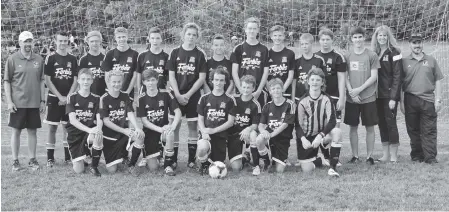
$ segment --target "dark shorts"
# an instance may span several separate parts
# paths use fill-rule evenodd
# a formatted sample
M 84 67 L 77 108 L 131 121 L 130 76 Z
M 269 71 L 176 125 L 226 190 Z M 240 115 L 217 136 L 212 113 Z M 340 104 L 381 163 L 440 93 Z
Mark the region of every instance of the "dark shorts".
M 342 115 L 342 111 L 337 110 L 337 103 L 339 99 L 338 97 L 330 96 L 330 99 L 332 103 L 336 113 L 336 118 L 337 120 L 341 120 Z
M 378 119 L 376 102 L 375 101 L 371 102 L 362 104 L 358 104 L 346 102 L 345 111 L 344 123 L 351 126 L 358 126 L 360 122 L 360 118 L 361 118 L 363 127 L 364 126 L 373 126 L 378 124 Z
M 145 154 L 147 159 L 154 158 L 160 156 L 160 152 L 159 149 L 161 144 L 160 140 L 161 136 L 161 133 L 145 128 L 144 130 L 145 136 L 144 143 L 145 147 L 144 148 Z
M 269 143 L 271 151 L 272 160 L 273 160 L 276 162 L 285 166 L 286 165 L 285 162 L 288 158 L 288 150 L 290 146 L 290 139 L 280 140 L 278 140 L 270 139 Z
M 47 112 L 46 119 L 42 122 L 52 125 L 67 124 L 69 119 L 67 114 L 66 113 L 66 106 L 64 105 L 58 105 L 59 99 L 56 97 L 52 96 L 51 97 L 49 93 L 47 100 Z
M 87 144 L 88 133 L 78 130 L 71 130 L 73 131 L 68 131 L 67 141 L 69 145 L 69 149 L 72 161 L 73 162 L 75 162 L 83 160 L 86 156 L 89 150 Z
M 17 111 L 14 113 L 10 113 L 9 116 L 9 122 L 8 126 L 13 128 L 20 129 L 26 129 L 24 128 L 31 129 L 32 129 L 42 128 L 40 115 L 39 108 L 17 108 Z
M 199 101 L 201 97 L 201 91 L 199 90 L 191 96 L 187 105 L 183 105 L 179 104 L 179 108 L 181 111 L 183 117 L 185 115 L 187 119 L 187 121 L 197 121 L 198 119 L 197 106 Z M 174 111 L 170 111 L 170 116 L 172 119 L 174 115 Z M 173 92 L 172 91 L 172 95 L 175 96 Z
M 103 148 L 103 152 L 106 163 L 106 167 L 112 167 L 110 166 L 116 165 L 122 162 L 123 160 L 125 150 L 126 152 L 126 147 L 128 143 L 128 136 L 122 135 L 118 138 L 118 139 L 114 140 L 104 137 L 103 138 L 103 143 L 104 147 Z
M 210 145 L 210 151 L 209 158 L 213 161 L 219 161 L 224 162 L 226 158 L 227 139 L 219 136 L 210 135 L 211 140 L 209 141 Z
M 302 143 L 301 139 L 297 139 L 296 141 L 297 145 L 297 149 L 298 159 L 301 161 L 308 162 L 314 162 L 318 154 L 319 148 L 313 148 L 304 149 Z M 316 135 L 314 136 L 306 137 L 306 139 L 307 139 L 312 143 L 316 136 Z
M 229 159 L 231 163 L 236 160 L 242 158 L 242 152 L 244 143 L 241 139 L 240 141 L 240 136 L 237 132 L 237 134 L 231 135 L 229 136 L 227 141 L 228 155 Z

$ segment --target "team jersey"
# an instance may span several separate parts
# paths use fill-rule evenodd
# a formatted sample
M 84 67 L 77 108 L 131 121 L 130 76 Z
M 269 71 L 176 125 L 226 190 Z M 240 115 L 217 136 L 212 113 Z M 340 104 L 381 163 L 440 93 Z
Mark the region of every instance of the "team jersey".
M 166 68 L 169 55 L 163 51 L 157 54 L 152 53 L 150 50 L 148 50 L 138 55 L 138 61 L 137 72 L 140 73 L 147 69 L 152 69 L 156 70 L 159 74 L 158 88 L 161 89 L 165 89 L 167 84 L 168 78 L 168 72 L 167 68 Z
M 317 67 L 322 69 L 324 73 L 326 69 L 325 63 L 323 58 L 317 54 L 313 54 L 312 58 L 310 59 L 306 59 L 302 56 L 296 60 L 297 69 L 295 78 L 298 80 L 296 85 L 296 98 L 300 98 L 305 95 L 307 90 L 305 86 L 308 72 L 313 68 Z
M 87 68 L 91 70 L 93 74 L 93 82 L 91 86 L 91 92 L 97 95 L 102 95 L 105 93 L 106 85 L 105 80 L 105 76 L 104 72 L 101 68 L 102 63 L 104 59 L 104 56 L 101 52 L 100 54 L 96 56 L 92 55 L 88 53 L 82 57 L 81 58 L 79 62 L 79 71 L 83 68 Z
M 255 45 L 251 45 L 245 42 L 236 46 L 231 54 L 231 59 L 232 63 L 235 63 L 239 65 L 238 76 L 240 78 L 245 75 L 251 75 L 255 77 L 257 86 L 256 87 L 260 84 L 264 72 L 264 68 L 269 66 L 268 65 L 269 52 L 267 47 L 260 43 Z
M 208 71 L 206 74 L 206 80 L 207 84 L 211 90 L 213 90 L 212 77 L 211 79 L 212 76 L 210 75 L 213 69 L 215 69 L 219 66 L 222 66 L 228 71 L 229 75 L 228 79 L 226 79 L 226 83 L 225 88 L 226 91 L 230 84 L 230 80 L 232 72 L 232 62 L 225 57 L 223 60 L 219 61 L 214 60 L 213 57 L 212 57 L 207 60 L 207 67 Z
M 179 92 L 182 94 L 186 93 L 192 88 L 194 84 L 199 78 L 199 73 L 207 73 L 206 55 L 203 50 L 196 46 L 193 50 L 186 51 L 182 46 L 176 48 L 171 52 L 168 63 L 168 70 L 175 72 Z
M 224 93 L 220 96 L 215 96 L 212 92 L 207 94 L 206 94 L 201 97 L 197 107 L 197 113 L 204 117 L 204 124 L 206 128 L 215 128 L 220 126 L 228 121 L 228 115 L 235 116 L 236 101 L 234 97 L 228 94 Z M 225 130 L 214 135 L 216 135 L 227 139 L 227 130 Z
M 67 97 L 66 114 L 68 115 L 73 112 L 75 113 L 76 119 L 84 125 L 90 128 L 96 125 L 96 116 L 99 112 L 99 96 L 91 93 L 86 97 L 82 96 L 77 92 L 71 94 Z M 69 132 L 83 132 L 69 122 L 66 127 Z
M 298 106 L 298 116 L 296 119 L 296 124 L 295 126 L 297 139 L 299 139 L 303 136 L 307 137 L 314 136 L 322 132 L 326 135 L 336 126 L 336 122 L 335 109 L 331 101 L 330 97 L 322 93 L 317 99 L 314 99 L 308 95 L 299 101 Z
M 233 127 L 230 128 L 229 131 L 230 134 L 237 134 L 244 130 L 247 127 L 253 124 L 259 124 L 260 119 L 261 107 L 259 103 L 256 99 L 252 98 L 251 100 L 247 101 L 243 101 L 240 96 L 236 97 L 235 98 L 236 102 L 235 113 L 235 121 Z
M 137 68 L 137 62 L 138 52 L 130 48 L 124 52 L 120 51 L 116 48 L 114 48 L 106 53 L 106 55 L 101 67 L 104 72 L 108 72 L 113 70 L 117 70 L 124 73 L 124 81 L 122 86 L 122 90 L 125 91 L 127 90 L 129 86 L 134 73 Z
M 287 140 L 292 139 L 292 135 L 295 118 L 295 108 L 294 103 L 291 99 L 287 99 L 279 106 L 275 105 L 273 101 L 268 102 L 263 108 L 261 115 L 260 122 L 262 124 L 267 124 L 267 131 L 271 133 L 279 127 L 285 122 L 289 126 L 276 136 L 271 138 L 273 140 Z
M 148 95 L 147 93 L 142 93 L 139 97 L 139 106 L 137 109 L 137 117 L 147 117 L 150 122 L 157 126 L 162 127 L 169 123 L 168 118 L 169 111 L 174 111 L 179 108 L 178 104 L 176 100 L 173 95 L 168 92 L 164 91 L 159 91 L 156 96 L 153 97 Z
M 272 79 L 277 78 L 281 79 L 284 83 L 287 81 L 289 72 L 290 70 L 294 71 L 295 69 L 295 55 L 293 51 L 285 47 L 284 48 L 284 49 L 278 52 L 277 52 L 272 49 L 269 50 L 269 62 L 268 60 L 269 71 L 268 82 Z M 291 86 L 289 86 L 285 93 L 290 94 L 291 94 Z
M 125 92 L 120 92 L 118 98 L 112 97 L 109 93 L 105 93 L 100 99 L 100 114 L 102 119 L 107 118 L 112 122 L 118 126 L 123 128 L 127 128 L 127 116 L 128 112 L 134 112 L 131 100 L 128 94 L 124 93 Z M 109 128 L 104 125 L 103 128 L 103 134 L 105 138 L 112 140 L 116 140 L 121 136 L 120 133 L 113 130 Z
M 77 77 L 77 61 L 76 57 L 70 54 L 63 56 L 55 52 L 47 56 L 44 67 L 44 74 L 51 77 L 51 81 L 55 87 L 62 96 L 67 96 L 69 93 L 75 77 Z M 50 90 L 48 95 L 54 95 Z
M 330 95 L 330 96 L 339 97 L 338 82 L 337 72 L 346 72 L 347 65 L 346 62 L 344 55 L 333 49 L 333 50 L 327 53 L 324 53 L 320 51 L 316 52 L 315 54 L 320 56 L 324 59 L 325 65 L 326 66 L 324 70 L 326 77 L 326 93 Z

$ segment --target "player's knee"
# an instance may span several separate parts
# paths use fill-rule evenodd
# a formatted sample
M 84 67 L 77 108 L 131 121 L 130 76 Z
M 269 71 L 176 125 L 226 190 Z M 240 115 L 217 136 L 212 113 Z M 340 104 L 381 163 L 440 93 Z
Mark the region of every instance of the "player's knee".
M 374 126 L 365 126 L 367 133 L 374 133 Z
M 276 163 L 276 167 L 275 165 L 276 171 L 278 173 L 283 173 L 285 170 L 286 165 L 285 167 L 285 165 L 280 163 Z
M 256 141 L 256 145 L 258 148 L 262 148 L 264 147 L 266 143 L 266 139 L 261 135 L 259 135 L 258 137 L 257 135 Z
M 307 173 L 312 172 L 315 168 L 315 164 L 312 162 L 304 162 L 302 163 L 301 164 L 301 168 L 303 172 Z
M 197 148 L 197 154 L 199 157 L 203 157 L 208 154 L 209 148 L 209 142 L 206 140 L 202 139 L 198 141 Z
M 110 173 L 116 173 L 117 171 L 117 165 L 111 165 L 113 166 L 106 167 L 107 171 Z
M 84 172 L 84 161 L 83 160 L 79 161 L 73 162 L 73 170 L 76 172 L 74 173 L 80 174 Z
M 157 158 L 151 158 L 147 160 L 147 167 L 148 167 L 150 171 L 154 172 L 155 170 L 156 172 L 159 167 L 159 164 Z
M 342 133 L 342 132 L 340 128 L 334 128 L 331 132 L 330 134 L 332 139 L 332 142 L 337 142 L 341 141 Z
M 231 163 L 231 167 L 233 171 L 240 171 L 242 168 L 242 159 L 240 158 L 241 159 L 237 159 L 232 162 Z
M 28 135 L 36 135 L 37 131 L 37 129 L 27 129 Z
M 13 128 L 12 129 L 12 135 L 15 136 L 20 136 L 22 130 L 21 129 Z

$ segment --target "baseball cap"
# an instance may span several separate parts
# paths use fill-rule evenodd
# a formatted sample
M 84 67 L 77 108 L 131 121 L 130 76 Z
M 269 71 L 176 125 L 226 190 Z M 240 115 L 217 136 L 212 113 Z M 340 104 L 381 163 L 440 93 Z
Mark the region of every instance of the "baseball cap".
M 30 32 L 28 31 L 22 31 L 24 32 L 20 33 L 19 37 L 19 41 L 26 41 L 28 39 L 34 39 L 33 36 L 34 35 Z
M 238 38 L 236 36 L 232 36 L 231 40 L 237 40 Z
M 410 42 L 418 41 L 422 41 L 423 39 L 423 37 L 421 33 L 413 33 L 410 38 L 409 41 Z
M 91 37 L 96 36 L 100 37 L 101 40 L 102 38 L 102 36 L 100 32 L 98 31 L 91 31 L 86 35 L 85 40 L 85 42 L 88 42 L 88 39 Z

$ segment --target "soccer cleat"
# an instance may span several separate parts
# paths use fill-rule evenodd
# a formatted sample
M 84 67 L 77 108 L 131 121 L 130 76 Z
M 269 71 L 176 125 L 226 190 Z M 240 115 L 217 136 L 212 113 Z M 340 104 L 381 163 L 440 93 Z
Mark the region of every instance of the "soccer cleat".
M 201 176 L 206 175 L 208 175 L 208 171 L 209 165 L 203 164 L 201 164 L 201 168 L 200 166 L 199 171 Z
M 20 160 L 14 160 L 12 166 L 12 171 L 19 171 L 21 168 L 19 161 Z
M 194 169 L 198 169 L 198 167 L 195 162 L 189 162 L 187 166 L 189 167 L 187 168 Z
M 353 156 L 349 162 L 347 163 L 356 163 L 360 161 L 361 160 L 357 157 Z
M 370 158 L 367 158 L 366 162 L 370 164 L 370 165 L 374 165 L 375 163 L 374 159 L 372 157 L 368 157 Z
M 92 162 L 92 157 L 90 156 L 86 156 L 86 159 L 85 157 L 84 162 L 90 165 Z
M 101 173 L 99 171 L 97 167 L 91 167 L 90 170 L 89 170 L 92 175 L 97 177 L 101 177 Z
M 292 164 L 288 161 L 290 160 L 286 160 L 285 163 L 287 167 L 292 166 Z
M 330 163 L 328 159 L 325 159 L 325 158 L 323 154 L 319 154 L 318 157 L 320 157 L 322 162 L 322 165 L 325 166 L 330 167 Z
M 64 163 L 66 165 L 72 164 L 72 161 L 70 160 L 65 160 Z
M 261 171 L 259 166 L 254 166 L 256 167 L 253 167 L 252 175 L 255 176 L 256 176 L 260 175 Z
M 127 165 L 131 162 L 130 161 L 129 157 L 124 157 L 122 163 L 122 164 Z
M 337 167 L 341 167 L 342 165 L 342 164 L 339 160 L 336 165 Z
M 132 176 L 137 177 L 140 175 L 138 168 L 139 167 L 131 166 L 129 167 L 128 168 L 128 174 L 129 172 Z
M 328 171 L 328 175 L 334 177 L 339 177 L 341 176 L 337 173 L 339 172 L 337 172 L 332 168 L 331 167 Z
M 47 167 L 51 168 L 55 165 L 55 161 L 52 159 L 48 159 L 47 162 Z
M 165 168 L 165 175 L 170 176 L 175 176 L 176 174 L 173 169 L 172 167 L 168 166 Z
M 147 160 L 144 158 L 142 158 L 138 164 L 139 167 L 145 167 L 147 164 Z
M 39 164 L 35 158 L 31 158 L 28 164 L 28 165 L 33 171 L 37 170 L 41 169 L 40 168 Z
M 159 158 L 158 162 L 159 160 L 159 165 L 160 167 L 164 167 L 164 158 L 163 157 Z

